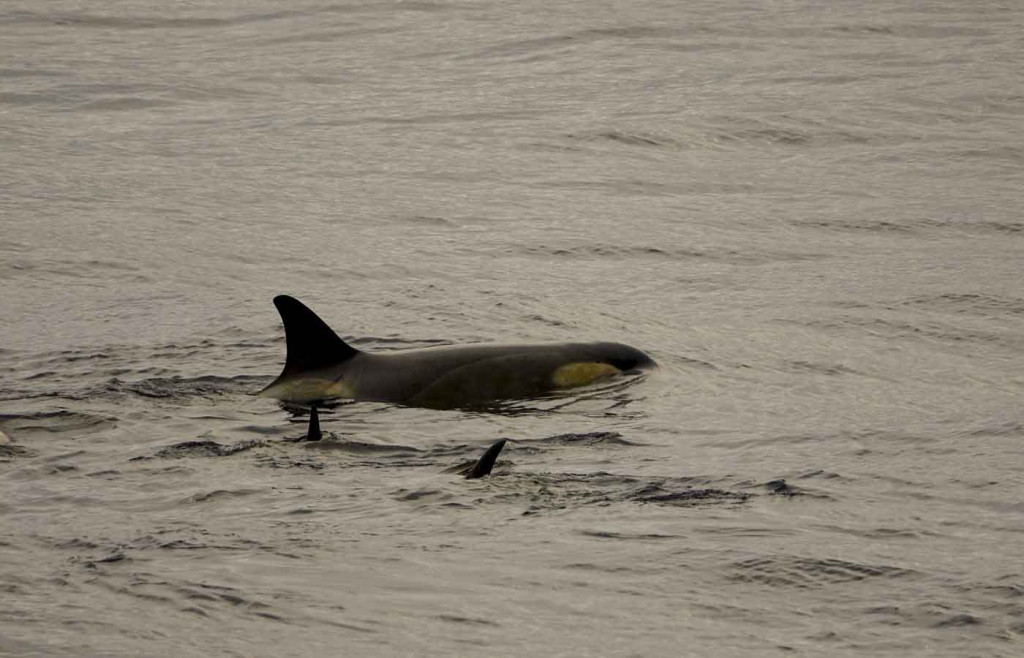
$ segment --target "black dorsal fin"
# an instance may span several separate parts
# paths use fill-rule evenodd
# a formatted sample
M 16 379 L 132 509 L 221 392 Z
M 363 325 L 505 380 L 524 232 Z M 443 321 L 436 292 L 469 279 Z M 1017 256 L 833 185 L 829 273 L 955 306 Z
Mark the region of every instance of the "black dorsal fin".
M 328 325 L 306 306 L 291 296 L 279 295 L 272 300 L 278 310 L 285 328 L 287 353 L 286 362 L 282 376 L 329 367 L 345 361 L 359 353 L 359 351 L 346 344 Z
M 322 439 L 322 432 L 321 432 L 317 408 L 315 405 L 311 405 L 310 414 L 310 420 L 306 439 L 309 441 L 318 441 Z
M 479 460 L 469 469 L 465 473 L 466 479 L 476 479 L 489 475 L 499 455 L 506 443 L 506 439 L 500 439 L 490 446 Z

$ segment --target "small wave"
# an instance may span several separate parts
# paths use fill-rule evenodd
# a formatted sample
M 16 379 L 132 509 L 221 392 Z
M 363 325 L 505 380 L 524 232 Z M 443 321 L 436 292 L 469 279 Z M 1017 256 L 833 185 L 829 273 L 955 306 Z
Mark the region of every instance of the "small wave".
M 447 491 L 431 489 L 418 489 L 412 490 L 401 488 L 391 494 L 397 500 L 405 502 L 439 502 L 451 500 L 453 498 L 453 494 Z
M 956 326 L 937 321 L 912 322 L 892 319 L 846 316 L 831 320 L 791 321 L 802 326 L 816 328 L 828 331 L 853 331 L 862 332 L 878 338 L 926 341 L 936 341 L 950 345 L 959 345 L 967 343 L 982 344 L 1016 350 L 1020 349 L 1022 343 L 1017 335 L 1010 333 L 1003 334 Z
M 6 430 L 17 434 L 38 431 L 43 431 L 55 433 L 66 432 L 97 431 L 114 427 L 117 422 L 115 418 L 96 415 L 83 412 L 75 412 L 67 410 L 56 410 L 54 411 L 36 412 L 20 414 L 0 414 L 0 422 Z
M 570 133 L 566 136 L 572 140 L 592 143 L 609 142 L 621 145 L 643 147 L 679 147 L 680 143 L 675 139 L 665 136 L 635 131 L 615 130 L 602 130 L 574 133 Z
M 28 11 L 16 11 L 8 13 L 0 19 L 0 24 L 20 24 L 80 26 L 89 28 L 134 30 L 220 28 L 255 22 L 262 22 L 303 15 L 301 11 L 286 11 L 246 14 L 228 17 L 211 17 L 197 16 L 186 18 L 172 18 L 156 16 L 122 16 L 92 14 L 80 12 L 52 13 L 54 12 L 39 13 Z
M 584 529 L 576 532 L 583 536 L 601 539 L 630 540 L 630 541 L 639 540 L 643 541 L 652 540 L 675 540 L 680 538 L 680 535 L 655 533 L 626 533 L 617 531 L 601 530 Z
M 1013 420 L 1014 421 L 997 422 L 974 428 L 966 433 L 970 436 L 981 437 L 1019 436 L 1024 437 L 1024 422 Z
M 646 494 L 636 497 L 637 502 L 665 504 L 675 506 L 692 506 L 712 503 L 733 502 L 743 502 L 750 498 L 751 494 L 733 492 L 712 488 L 703 489 L 685 489 L 680 491 L 652 494 Z
M 169 100 L 136 96 L 125 96 L 116 98 L 101 98 L 84 102 L 76 106 L 76 110 L 86 112 L 124 111 L 128 111 L 158 107 L 177 106 L 177 102 Z M 146 280 L 141 275 L 136 280 Z
M 911 234 L 924 225 L 920 223 L 908 224 L 899 224 L 886 220 L 861 219 L 855 220 L 833 219 L 821 219 L 803 220 L 791 220 L 794 225 L 848 232 L 890 233 Z
M 819 363 L 800 360 L 786 362 L 786 368 L 788 371 L 800 374 L 818 374 L 830 376 L 848 375 L 852 374 L 857 375 L 865 374 L 842 364 Z
M 459 57 L 458 59 L 481 59 L 532 60 L 582 45 L 606 41 L 645 42 L 652 40 L 665 40 L 678 38 L 680 30 L 671 28 L 654 27 L 643 25 L 586 29 L 525 39 L 514 39 L 478 50 L 473 53 Z
M 723 504 L 740 504 L 752 498 L 754 494 L 701 485 L 707 484 L 701 478 L 650 478 L 600 472 L 588 474 L 524 474 L 514 471 L 507 476 L 512 488 L 503 486 L 502 491 L 495 496 L 495 500 L 508 504 L 518 498 L 529 504 L 524 513 L 529 515 L 579 506 L 623 504 L 651 504 L 675 507 L 692 507 Z
M 203 503 L 228 498 L 245 497 L 262 491 L 256 489 L 248 489 L 226 490 L 221 489 L 203 493 L 197 493 L 186 498 L 181 502 L 188 504 Z
M 975 614 L 956 611 L 954 607 L 950 605 L 929 602 L 905 606 L 878 606 L 869 608 L 864 611 L 867 615 L 874 617 L 880 616 L 886 618 L 888 623 L 894 623 L 905 624 L 922 628 L 937 629 L 981 625 L 985 623 L 985 619 Z
M 1018 222 L 1007 222 L 983 221 L 970 224 L 969 227 L 985 232 L 1006 233 L 1016 234 L 1020 233 L 1024 233 L 1024 223 Z
M 906 306 L 959 314 L 978 315 L 988 317 L 1005 315 L 1024 315 L 1024 298 L 997 295 L 990 293 L 941 293 L 943 294 L 910 297 L 893 303 L 890 307 Z
M 491 620 L 478 618 L 472 618 L 454 615 L 441 614 L 436 617 L 440 620 L 451 623 L 472 625 L 479 626 L 491 626 L 495 627 L 500 626 L 500 624 Z
M 824 254 L 791 251 L 757 252 L 715 248 L 702 249 L 648 245 L 621 245 L 599 244 L 564 246 L 545 244 L 517 245 L 512 248 L 513 252 L 524 256 L 548 259 L 566 259 L 570 258 L 587 259 L 649 260 L 654 259 L 673 261 L 690 260 L 722 262 L 739 265 L 760 265 L 778 262 L 802 262 L 825 258 Z
M 383 444 L 346 440 L 319 440 L 305 443 L 306 449 L 325 452 L 341 452 L 359 455 L 385 455 L 398 453 L 404 455 L 421 452 L 420 448 L 397 444 Z
M 0 461 L 4 461 L 10 459 L 22 457 L 30 457 L 35 455 L 35 453 L 21 446 L 11 443 L 0 443 Z
M 225 395 L 250 393 L 263 383 L 264 377 L 242 376 L 228 377 L 207 375 L 196 377 L 159 377 L 130 381 L 124 381 L 116 377 L 109 379 L 103 388 L 107 395 L 134 395 L 147 398 L 168 399 L 184 399 L 197 397 L 208 398 L 217 397 Z
M 816 498 L 827 499 L 831 497 L 826 494 L 814 492 L 809 489 L 795 485 L 782 478 L 778 478 L 750 487 L 764 490 L 771 495 L 789 498 L 801 496 L 806 496 Z
M 307 469 L 318 471 L 322 470 L 326 468 L 326 464 L 312 457 L 284 457 L 273 455 L 262 455 L 256 461 L 256 466 L 280 469 L 288 469 L 292 468 Z
M 177 459 L 189 457 L 220 457 L 229 456 L 264 446 L 266 442 L 255 440 L 249 440 L 227 445 L 210 440 L 187 441 L 163 448 L 150 457 L 145 456 L 135 457 L 129 461 L 140 461 L 154 458 L 167 459 Z
M 556 445 L 560 446 L 579 445 L 593 446 L 598 445 L 621 446 L 641 446 L 646 444 L 626 440 L 621 433 L 610 431 L 596 431 L 585 433 L 571 433 L 561 434 L 534 440 L 521 442 L 527 445 Z
M 821 559 L 797 556 L 780 555 L 746 559 L 732 564 L 731 568 L 733 572 L 729 578 L 737 582 L 753 582 L 776 586 L 788 586 L 800 588 L 826 587 L 833 584 L 871 579 L 896 579 L 908 577 L 916 574 L 912 570 L 886 565 L 870 565 L 836 559 Z

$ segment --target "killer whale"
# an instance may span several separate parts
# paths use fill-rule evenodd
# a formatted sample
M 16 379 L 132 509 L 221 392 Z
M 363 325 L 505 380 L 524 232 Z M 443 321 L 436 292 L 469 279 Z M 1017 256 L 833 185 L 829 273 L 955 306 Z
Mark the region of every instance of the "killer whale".
M 284 324 L 287 354 L 281 375 L 257 394 L 291 403 L 304 404 L 339 398 L 385 402 L 417 407 L 447 409 L 479 406 L 501 400 L 535 397 L 557 389 L 585 385 L 619 374 L 657 367 L 653 359 L 638 349 L 617 342 L 510 345 L 487 344 L 422 348 L 383 353 L 364 352 L 348 345 L 314 312 L 290 295 L 279 295 L 272 300 Z

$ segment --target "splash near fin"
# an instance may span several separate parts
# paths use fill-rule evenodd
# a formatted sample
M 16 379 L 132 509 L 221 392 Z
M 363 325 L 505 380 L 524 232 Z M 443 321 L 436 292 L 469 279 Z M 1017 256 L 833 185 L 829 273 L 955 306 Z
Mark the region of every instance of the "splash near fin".
M 318 441 L 322 439 L 322 434 L 320 426 L 317 408 L 313 405 L 310 412 L 310 420 L 306 439 L 310 441 Z
M 499 454 L 500 454 L 506 443 L 507 439 L 500 439 L 489 447 L 475 465 L 464 474 L 467 479 L 476 479 L 490 474 Z

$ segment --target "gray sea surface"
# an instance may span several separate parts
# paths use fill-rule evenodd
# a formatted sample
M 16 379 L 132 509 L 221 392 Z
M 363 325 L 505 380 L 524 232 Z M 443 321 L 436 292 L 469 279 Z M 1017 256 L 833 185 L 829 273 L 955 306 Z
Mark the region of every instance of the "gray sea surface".
M 1024 639 L 1024 3 L 1002 1 L 647 0 L 578 2 L 249 0 L 209 2 L 5 0 L 0 11 L 0 656 L 1022 656 Z M 662 366 L 654 373 L 482 411 L 443 411 L 349 401 L 322 410 L 323 442 L 304 443 L 306 412 L 254 396 L 284 365 L 284 332 L 270 299 L 283 292 L 300 298 L 359 349 L 390 350 L 453 343 L 612 340 L 642 348 Z M 468 481 L 449 471 L 501 437 L 509 441 L 491 477 Z

